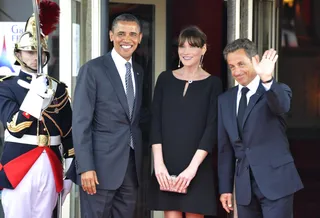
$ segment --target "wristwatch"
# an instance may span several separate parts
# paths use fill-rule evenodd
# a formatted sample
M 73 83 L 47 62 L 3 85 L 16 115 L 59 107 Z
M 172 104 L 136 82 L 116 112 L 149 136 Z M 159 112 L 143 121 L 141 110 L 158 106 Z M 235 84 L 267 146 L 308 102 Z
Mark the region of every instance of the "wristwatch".
M 268 83 L 272 82 L 274 78 L 272 77 L 270 80 L 264 81 L 261 80 L 262 83 Z

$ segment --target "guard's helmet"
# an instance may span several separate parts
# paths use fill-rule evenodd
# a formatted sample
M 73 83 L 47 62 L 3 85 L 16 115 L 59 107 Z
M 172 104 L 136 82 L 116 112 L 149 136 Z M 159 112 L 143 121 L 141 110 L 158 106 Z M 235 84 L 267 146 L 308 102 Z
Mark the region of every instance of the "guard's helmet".
M 36 30 L 36 26 L 35 17 L 31 16 L 28 20 L 25 27 L 25 32 L 20 36 L 18 40 L 15 44 L 14 53 L 16 60 L 15 64 L 18 65 L 25 65 L 25 63 L 17 57 L 16 53 L 20 51 L 37 51 L 37 45 Z M 41 44 L 42 48 L 45 53 L 47 58 L 43 64 L 44 67 L 48 62 L 50 57 L 50 54 L 48 50 L 47 40 L 47 36 L 46 35 L 45 37 L 43 33 L 40 34 L 41 38 Z
M 40 37 L 42 50 L 46 55 L 46 59 L 42 66 L 44 66 L 47 64 L 50 58 L 50 54 L 48 50 L 48 45 L 47 43 L 48 35 L 56 29 L 56 24 L 58 23 L 59 19 L 60 8 L 56 3 L 49 0 L 41 0 L 39 9 L 40 29 Z M 28 20 L 25 26 L 25 31 L 21 35 L 18 40 L 15 44 L 14 53 L 16 60 L 15 64 L 24 66 L 30 68 L 30 67 L 26 65 L 23 61 L 18 58 L 16 54 L 20 51 L 37 51 L 38 42 L 37 41 L 36 26 L 36 22 L 33 14 Z

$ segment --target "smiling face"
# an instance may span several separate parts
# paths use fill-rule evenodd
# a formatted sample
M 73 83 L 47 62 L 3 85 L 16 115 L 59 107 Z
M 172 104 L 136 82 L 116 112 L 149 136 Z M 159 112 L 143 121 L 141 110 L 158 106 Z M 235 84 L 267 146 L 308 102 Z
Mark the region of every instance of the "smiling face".
M 256 77 L 256 73 L 253 67 L 252 61 L 251 60 L 247 55 L 244 49 L 239 49 L 233 52 L 232 52 L 227 55 L 227 62 L 230 69 L 233 77 L 237 82 L 243 86 L 246 86 Z M 258 58 L 256 55 L 254 58 Z
M 133 53 L 136 49 L 142 38 L 142 34 L 140 31 L 139 25 L 136 22 L 132 21 L 118 21 L 114 28 L 109 32 L 110 40 L 113 42 L 114 48 L 119 55 L 128 61 L 129 61 Z
M 188 41 L 186 40 L 183 45 L 180 45 L 178 49 L 178 51 L 179 57 L 184 66 L 190 66 L 199 65 L 201 57 L 205 53 L 206 49 L 206 45 L 205 44 L 202 48 L 195 46 L 190 45 Z

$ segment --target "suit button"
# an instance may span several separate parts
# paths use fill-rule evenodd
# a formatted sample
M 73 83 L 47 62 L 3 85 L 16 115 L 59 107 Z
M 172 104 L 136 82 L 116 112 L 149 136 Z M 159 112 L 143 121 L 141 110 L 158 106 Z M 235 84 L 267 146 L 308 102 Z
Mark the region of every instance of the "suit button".
M 248 151 L 251 149 L 248 147 L 245 149 Z

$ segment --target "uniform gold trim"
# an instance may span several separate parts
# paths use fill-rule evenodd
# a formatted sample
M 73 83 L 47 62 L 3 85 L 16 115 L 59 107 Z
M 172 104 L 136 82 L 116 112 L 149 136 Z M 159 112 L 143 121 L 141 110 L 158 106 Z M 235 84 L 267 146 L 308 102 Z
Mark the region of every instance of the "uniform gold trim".
M 70 149 L 69 148 L 68 153 L 69 158 L 70 156 L 74 156 L 75 154 L 74 148 Z
M 6 76 L 0 79 L 0 82 L 2 82 L 7 79 L 13 76 L 11 75 L 7 76 Z
M 50 147 L 50 133 L 46 125 L 44 117 L 42 115 L 41 119 L 45 128 L 47 129 L 47 135 L 48 133 L 47 138 L 47 146 Z M 38 120 L 37 134 L 39 137 L 39 122 Z M 39 140 L 40 142 L 40 139 L 41 135 L 40 135 Z
M 67 94 L 64 99 L 58 104 L 52 105 L 52 104 L 47 107 L 51 108 L 56 107 L 60 107 L 62 105 L 64 106 L 62 107 L 66 106 L 62 104 L 67 104 L 66 103 L 66 101 L 67 101 L 69 97 Z M 60 110 L 63 108 L 59 109 Z
M 13 117 L 11 122 L 9 123 L 7 123 L 7 129 L 11 132 L 15 133 L 19 132 L 24 129 L 29 128 L 32 124 L 33 121 L 26 121 L 18 124 L 18 125 L 16 124 L 18 115 L 19 112 L 17 112 Z
M 67 105 L 68 101 L 67 100 L 63 106 L 59 108 L 57 107 L 52 111 L 46 110 L 48 109 L 44 110 L 48 113 L 52 113 L 50 114 L 54 113 L 58 114 L 60 110 L 61 110 Z
M 54 124 L 56 126 L 60 133 L 60 136 L 63 136 L 63 132 L 59 126 L 51 116 L 45 112 L 43 112 L 43 115 L 50 119 Z
M 68 93 L 66 89 L 65 91 L 61 96 L 54 98 L 54 100 L 58 100 L 62 98 Z
M 59 81 L 60 81 L 54 78 L 54 77 L 48 76 L 50 79 L 54 80 L 56 82 L 59 84 L 59 83 L 62 83 L 62 82 Z M 63 84 L 65 84 L 63 83 Z
M 72 126 L 69 130 L 63 137 L 64 138 L 71 132 L 72 128 Z
M 32 121 L 25 121 L 27 122 L 23 122 L 17 125 L 13 125 L 15 124 L 13 122 L 7 123 L 7 127 L 10 132 L 16 133 L 21 131 L 25 129 L 30 127 L 32 125 Z
M 49 138 L 49 136 L 45 135 L 39 135 L 38 138 L 38 146 L 41 147 L 48 146 Z

